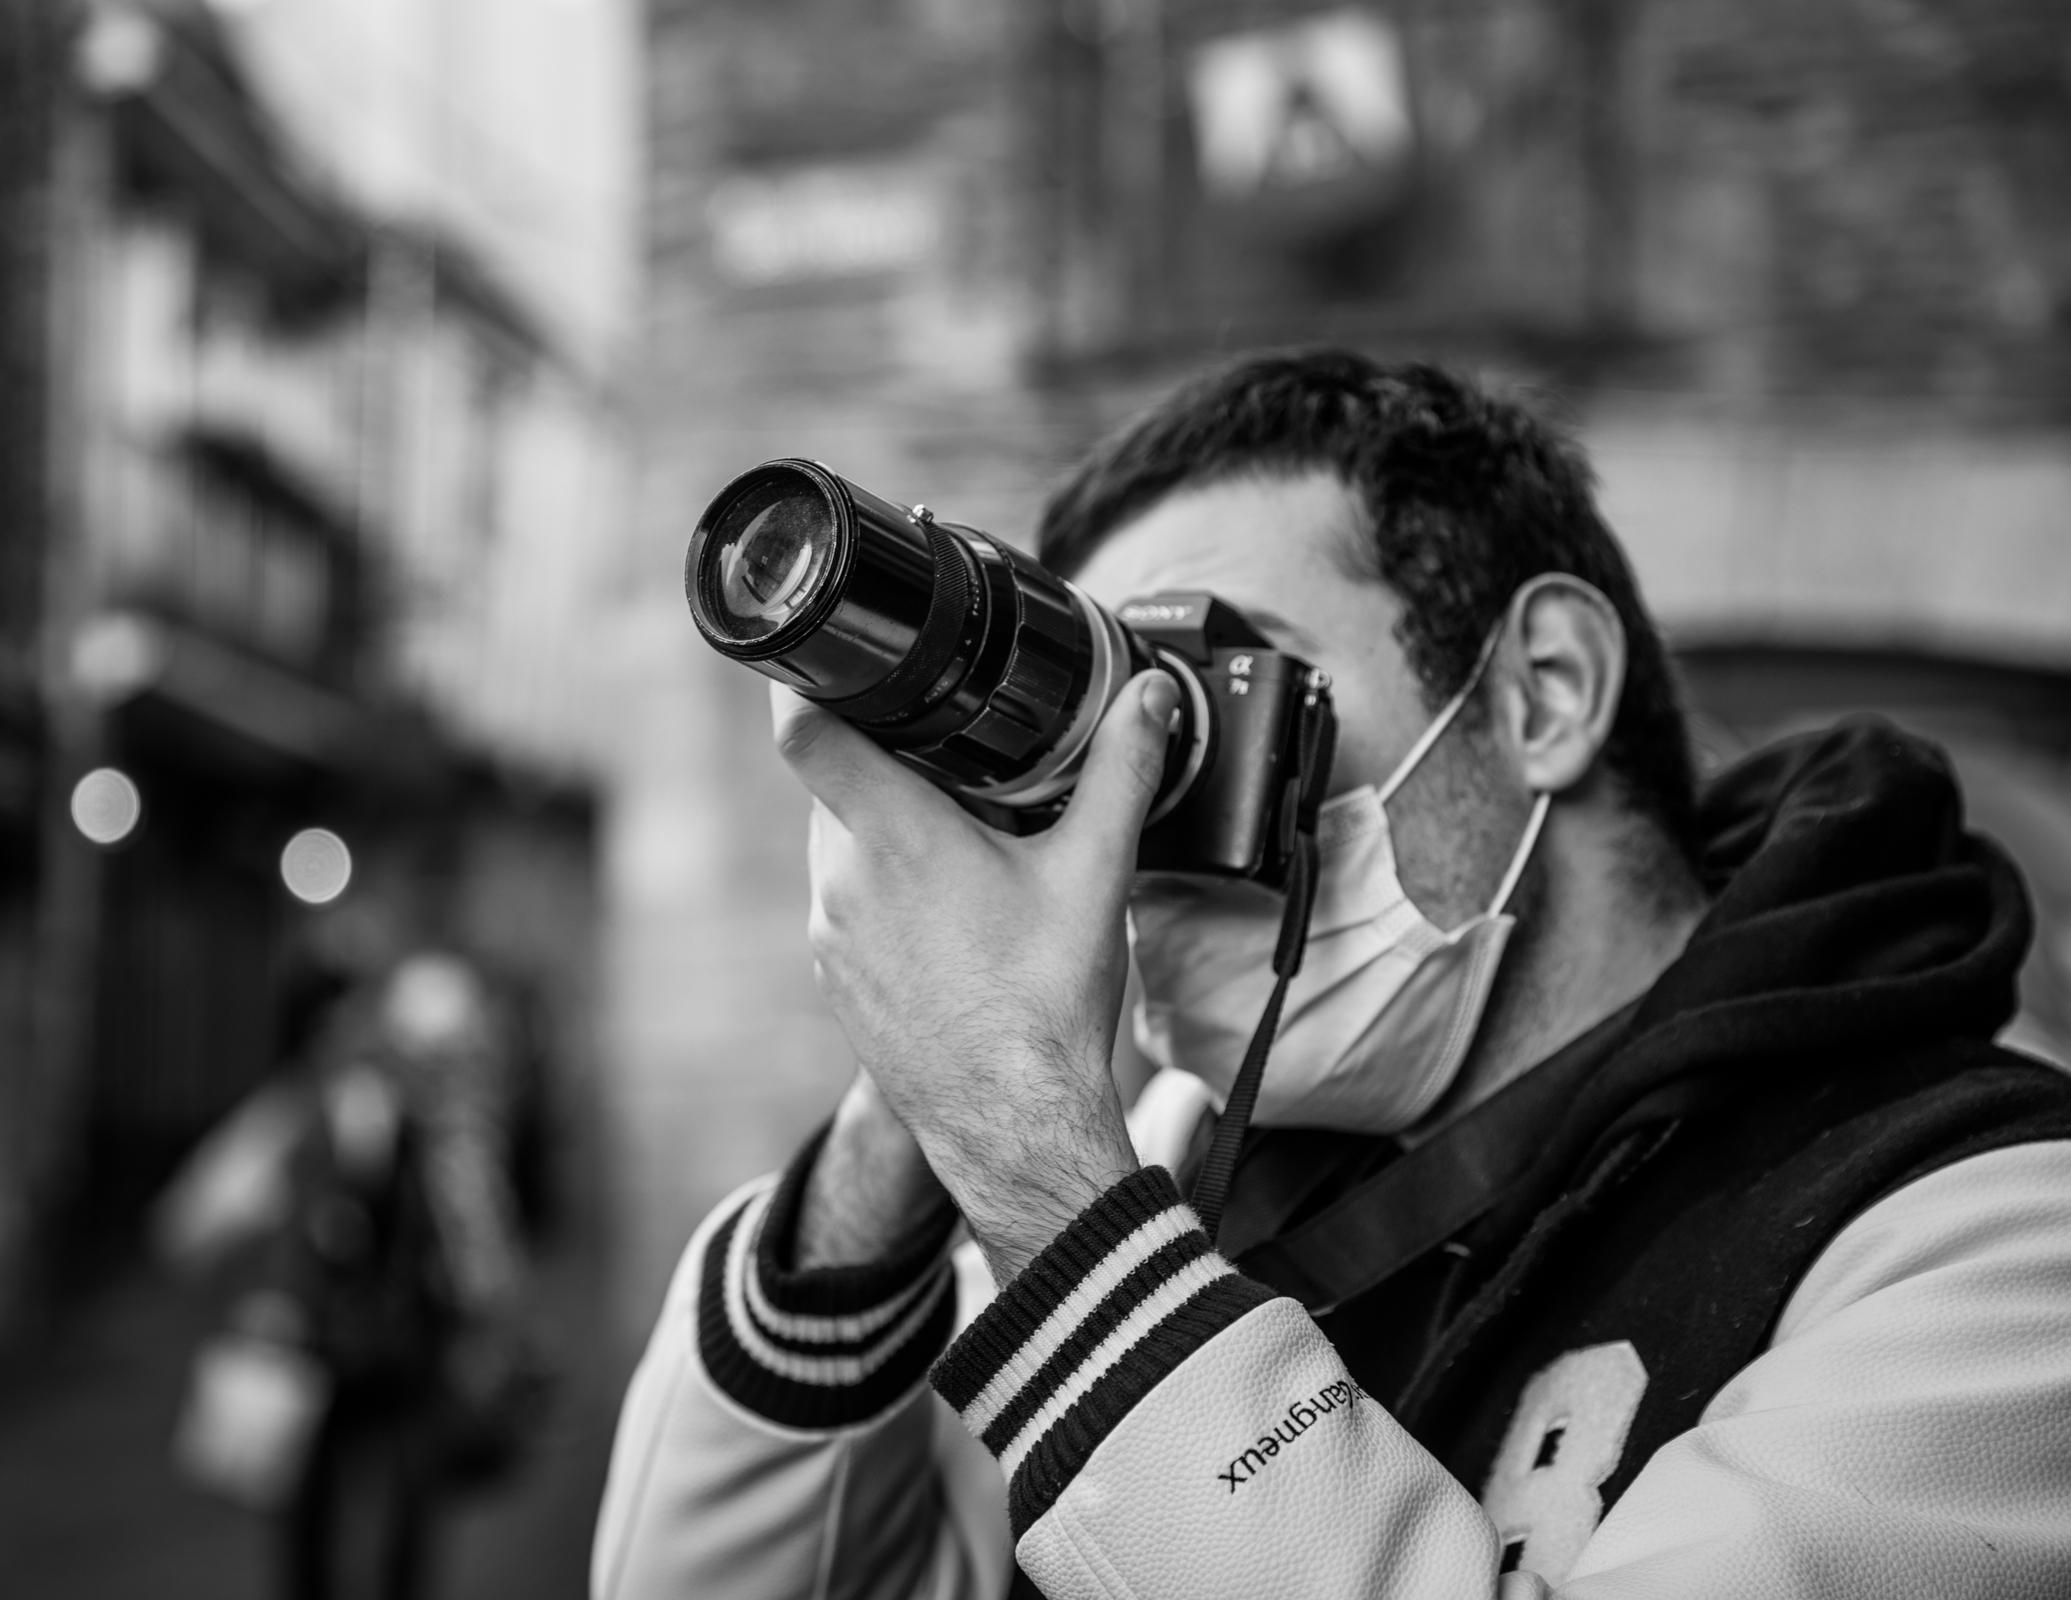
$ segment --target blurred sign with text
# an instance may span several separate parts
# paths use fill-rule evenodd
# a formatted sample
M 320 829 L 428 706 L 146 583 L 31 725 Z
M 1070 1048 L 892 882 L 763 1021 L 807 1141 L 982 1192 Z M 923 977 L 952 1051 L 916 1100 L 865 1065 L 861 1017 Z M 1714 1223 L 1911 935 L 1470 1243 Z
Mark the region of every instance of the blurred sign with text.
M 720 274 L 738 284 L 752 286 L 897 273 L 920 267 L 937 251 L 943 231 L 939 192 L 929 175 L 909 165 L 837 163 L 733 175 L 717 185 L 706 206 L 712 259 Z

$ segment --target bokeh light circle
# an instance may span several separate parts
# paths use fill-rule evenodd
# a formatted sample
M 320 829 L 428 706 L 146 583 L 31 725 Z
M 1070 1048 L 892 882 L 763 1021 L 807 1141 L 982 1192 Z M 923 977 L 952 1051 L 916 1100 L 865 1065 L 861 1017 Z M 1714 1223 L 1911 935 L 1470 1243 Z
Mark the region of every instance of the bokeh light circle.
M 85 774 L 74 787 L 70 802 L 70 815 L 81 834 L 97 845 L 108 846 L 118 843 L 134 831 L 142 817 L 142 796 L 137 784 L 125 773 L 113 767 L 102 767 Z
M 316 906 L 336 900 L 351 882 L 352 856 L 344 840 L 335 833 L 323 828 L 307 828 L 294 835 L 283 848 L 280 861 L 281 878 L 289 891 L 302 901 Z

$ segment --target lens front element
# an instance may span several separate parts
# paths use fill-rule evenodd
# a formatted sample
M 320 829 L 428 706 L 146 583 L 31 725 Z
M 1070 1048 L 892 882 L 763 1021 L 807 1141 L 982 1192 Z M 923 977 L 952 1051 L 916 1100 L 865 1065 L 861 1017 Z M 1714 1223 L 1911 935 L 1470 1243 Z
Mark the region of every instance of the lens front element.
M 721 599 L 729 614 L 744 620 L 771 621 L 789 615 L 813 557 L 813 538 L 787 505 L 765 507 L 736 541 L 722 552 L 720 570 Z
M 711 558 L 711 598 L 727 632 L 742 643 L 771 636 L 810 604 L 833 561 L 839 539 L 834 510 L 808 479 L 789 475 L 755 484 L 724 510 L 713 532 L 716 549 Z

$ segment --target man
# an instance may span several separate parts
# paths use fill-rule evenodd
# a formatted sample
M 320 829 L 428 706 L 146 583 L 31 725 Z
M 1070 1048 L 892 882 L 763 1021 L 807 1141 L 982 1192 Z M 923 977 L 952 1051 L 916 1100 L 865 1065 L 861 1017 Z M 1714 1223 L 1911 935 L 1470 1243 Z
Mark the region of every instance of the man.
M 1267 989 L 1278 902 L 1241 886 L 1133 879 L 1134 841 L 1156 780 L 1175 689 L 1155 672 L 1127 685 L 1102 725 L 1063 821 L 1029 840 L 993 834 L 826 713 L 780 695 L 778 744 L 814 797 L 812 946 L 861 1070 L 835 1116 L 782 1177 L 729 1198 L 694 1239 L 626 1405 L 594 1559 L 599 1600 L 678 1596 L 1072 1596 L 1544 1597 L 2035 1596 L 2071 1594 L 2071 1084 L 1994 1048 L 2028 930 L 2023 890 L 2003 856 L 1961 828 L 1959 799 L 1939 754 L 1877 723 L 1783 745 L 1724 777 L 1698 805 L 1665 656 L 1575 453 L 1527 414 L 1443 373 L 1330 353 L 1250 360 L 1185 389 L 1096 453 L 1048 508 L 1040 553 L 1108 606 L 1156 589 L 1210 589 L 1332 676 L 1342 723 L 1312 928 L 1217 1242 L 1180 1198 Z M 1126 906 L 1144 987 L 1136 1034 L 1162 1065 L 1128 1129 L 1107 1069 L 1124 988 Z M 958 1215 L 984 1258 L 945 1255 Z

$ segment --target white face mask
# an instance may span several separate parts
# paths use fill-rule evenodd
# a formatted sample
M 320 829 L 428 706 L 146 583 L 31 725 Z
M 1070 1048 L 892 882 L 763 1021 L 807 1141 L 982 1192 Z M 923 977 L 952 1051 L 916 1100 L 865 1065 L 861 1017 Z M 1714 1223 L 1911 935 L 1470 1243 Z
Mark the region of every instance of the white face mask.
M 1516 917 L 1505 911 L 1543 824 L 1551 796 L 1537 795 L 1524 836 L 1488 909 L 1450 932 L 1440 931 L 1417 909 L 1400 884 L 1385 805 L 1450 725 L 1481 675 L 1491 650 L 1386 781 L 1333 797 L 1319 811 L 1317 896 L 1301 968 L 1291 984 L 1251 1121 L 1260 1125 L 1325 1127 L 1380 1134 L 1399 1132 L 1424 1116 L 1453 1081 L 1479 1023 Z M 1136 1044 L 1151 1062 L 1188 1071 L 1226 1098 L 1274 982 L 1271 963 L 1282 917 L 1278 901 L 1239 885 L 1224 904 L 1203 899 L 1197 890 L 1164 902 L 1150 889 L 1131 902 L 1130 936 L 1142 990 L 1132 1021 Z

